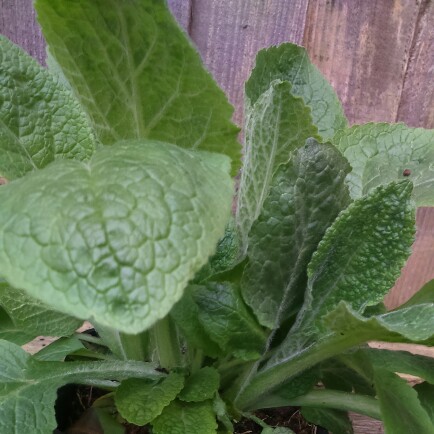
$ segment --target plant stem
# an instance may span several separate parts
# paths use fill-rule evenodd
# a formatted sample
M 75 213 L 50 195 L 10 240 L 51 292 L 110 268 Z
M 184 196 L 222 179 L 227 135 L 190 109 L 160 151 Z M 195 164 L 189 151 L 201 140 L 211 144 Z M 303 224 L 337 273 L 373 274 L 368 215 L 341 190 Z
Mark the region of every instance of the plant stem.
M 381 414 L 378 400 L 369 396 L 333 390 L 328 390 L 314 390 L 304 395 L 288 399 L 276 396 L 272 396 L 263 400 L 257 408 L 272 408 L 286 406 L 310 406 L 320 408 L 330 408 L 359 413 L 381 421 Z
M 182 358 L 180 346 L 175 328 L 173 325 L 169 316 L 167 316 L 155 324 L 151 330 L 152 335 L 159 363 L 161 367 L 169 370 L 174 367 L 182 365 Z

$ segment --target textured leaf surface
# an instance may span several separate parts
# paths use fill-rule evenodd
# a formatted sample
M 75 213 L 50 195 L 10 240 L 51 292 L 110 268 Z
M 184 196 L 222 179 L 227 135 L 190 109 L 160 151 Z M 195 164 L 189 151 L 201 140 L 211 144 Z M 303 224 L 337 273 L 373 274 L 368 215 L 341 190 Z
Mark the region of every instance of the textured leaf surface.
M 323 427 L 334 434 L 353 434 L 353 428 L 347 412 L 331 409 L 323 409 L 311 407 L 303 407 L 300 414 L 310 422 Z
M 129 422 L 138 425 L 145 425 L 151 422 L 162 413 L 163 409 L 173 401 L 184 386 L 184 377 L 176 373 L 171 373 L 165 378 L 157 382 L 151 382 L 147 380 L 129 379 L 123 382 L 116 390 L 115 399 L 116 406 L 122 416 Z
M 43 361 L 64 361 L 67 356 L 77 351 L 84 349 L 84 346 L 75 334 L 74 336 L 66 337 L 58 339 L 53 342 L 47 346 L 43 348 L 34 355 L 34 358 Z
M 246 306 L 241 296 L 239 289 L 236 285 L 229 282 L 215 283 L 217 282 L 209 282 L 208 284 L 195 287 L 194 298 L 199 307 L 199 319 L 209 336 L 223 348 L 225 352 L 234 354 L 236 357 L 247 360 L 258 358 L 262 353 L 264 348 L 266 335 Z
M 267 196 L 274 173 L 279 165 L 288 161 L 293 150 L 303 145 L 308 137 L 317 136 L 317 128 L 313 126 L 310 109 L 306 106 L 301 98 L 294 96 L 291 92 L 291 84 L 287 82 L 275 81 L 265 93 L 261 95 L 252 107 L 246 109 L 245 146 L 244 159 L 238 196 L 237 215 L 237 222 L 240 232 L 243 247 L 245 251 L 247 237 L 252 224 L 260 214 L 263 202 Z
M 30 171 L 42 168 L 52 161 L 64 158 L 80 160 L 90 159 L 95 147 L 94 138 L 86 117 L 79 105 L 70 92 L 24 51 L 0 35 L 0 176 L 10 180 L 18 178 Z
M 434 168 L 432 164 L 434 157 L 434 131 L 420 128 L 410 128 L 403 124 L 370 123 L 363 125 L 358 125 L 338 132 L 333 142 L 339 148 L 350 163 L 353 169 L 347 179 L 351 194 L 353 198 L 361 197 L 379 185 L 407 178 L 413 182 L 414 186 L 413 196 L 418 206 L 434 206 L 434 197 L 432 193 L 434 186 Z
M 386 434 L 434 434 L 434 425 L 431 421 L 426 411 L 422 406 L 417 396 L 417 392 L 408 385 L 407 381 L 388 371 L 379 369 L 375 374 L 375 383 L 380 404 L 381 412 Z
M 425 382 L 418 384 L 414 387 L 418 395 L 419 400 L 430 418 L 431 422 L 434 427 L 434 386 Z
M 56 426 L 54 410 L 54 405 L 57 395 L 57 389 L 61 386 L 68 383 L 97 384 L 99 380 L 121 380 L 132 377 L 141 378 L 157 378 L 162 375 L 153 369 L 151 365 L 139 362 L 71 362 L 67 363 L 59 362 L 40 362 L 30 356 L 19 347 L 9 342 L 0 341 L 0 432 L 14 434 L 30 433 L 35 434 L 51 434 Z
M 348 189 L 344 182 L 346 174 L 351 170 L 348 164 L 331 145 L 319 144 L 311 138 L 302 148 L 295 152 L 290 162 L 279 167 L 272 181 L 269 195 L 265 201 L 262 212 L 253 226 L 249 235 L 248 250 L 249 262 L 243 274 L 242 285 L 243 297 L 252 308 L 262 325 L 274 329 L 284 320 L 297 311 L 302 304 L 307 282 L 307 266 L 326 230 L 333 222 L 340 211 L 350 203 Z
M 152 424 L 154 434 L 216 434 L 217 430 L 217 424 L 211 401 L 207 401 L 196 403 L 188 403 L 180 401 L 173 401 Z
M 342 212 L 326 233 L 311 261 L 308 268 L 309 277 L 306 297 L 295 324 L 281 346 L 280 351 L 268 362 L 271 366 L 295 354 L 329 333 L 323 322 L 324 316 L 335 310 L 340 301 L 342 309 L 346 307 L 345 301 L 354 311 L 362 313 L 366 306 L 378 304 L 399 276 L 401 269 L 409 255 L 414 233 L 414 210 L 410 200 L 411 184 L 407 182 L 401 182 L 379 187 L 369 195 L 354 202 Z
M 191 402 L 200 402 L 213 398 L 219 388 L 220 378 L 218 371 L 211 367 L 204 367 L 199 370 L 187 378 L 185 386 L 179 396 L 182 401 Z
M 98 137 L 103 144 L 110 144 L 120 140 L 136 138 L 148 138 L 160 140 L 186 147 L 224 153 L 234 160 L 233 169 L 239 166 L 240 147 L 237 141 L 238 130 L 230 121 L 233 110 L 223 93 L 202 66 L 200 57 L 174 19 L 163 1 L 96 0 L 90 1 L 38 0 L 35 5 L 40 23 L 51 53 L 62 69 L 66 78 L 90 116 Z
M 0 273 L 13 285 L 61 311 L 130 333 L 136 333 L 145 329 L 164 316 L 181 296 L 188 281 L 207 262 L 223 232 L 230 214 L 232 190 L 228 159 L 221 155 L 186 150 L 159 142 L 132 141 L 116 147 L 104 148 L 96 153 L 89 164 L 70 161 L 63 161 L 2 187 L 0 193 L 2 208 L 0 215 Z
M 35 338 L 38 334 L 38 332 L 34 330 L 34 331 L 23 330 L 23 329 L 14 324 L 12 320 L 4 309 L 0 307 L 0 340 L 6 340 L 13 343 L 17 345 L 23 345 L 29 342 Z
M 245 87 L 246 95 L 251 104 L 255 103 L 263 93 L 267 91 L 272 81 L 277 79 L 290 82 L 292 86 L 292 93 L 302 98 L 307 106 L 311 107 L 314 124 L 318 127 L 319 133 L 325 140 L 333 137 L 336 131 L 346 126 L 347 122 L 340 102 L 332 87 L 311 62 L 304 48 L 290 43 L 262 50 L 257 54 L 256 65 Z
M 39 301 L 27 295 L 24 291 L 15 289 L 4 283 L 0 282 L 0 304 L 6 311 L 16 326 L 26 332 L 47 336 L 68 336 L 75 332 L 81 325 L 83 321 L 50 309 Z

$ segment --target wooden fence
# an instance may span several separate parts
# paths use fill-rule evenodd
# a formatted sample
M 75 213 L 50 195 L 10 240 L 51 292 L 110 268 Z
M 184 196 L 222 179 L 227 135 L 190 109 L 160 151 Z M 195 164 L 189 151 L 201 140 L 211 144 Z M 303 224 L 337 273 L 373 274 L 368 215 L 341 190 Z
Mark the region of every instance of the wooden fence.
M 305 46 L 314 62 L 333 85 L 342 101 L 346 114 L 352 124 L 370 121 L 404 122 L 413 127 L 434 128 L 434 0 L 168 0 L 177 19 L 195 42 L 208 68 L 225 91 L 236 108 L 235 121 L 241 125 L 242 117 L 243 85 L 254 63 L 255 54 L 259 49 L 286 41 L 294 42 Z M 403 302 L 425 282 L 434 278 L 434 210 L 423 208 L 418 210 L 418 232 L 413 254 L 397 284 L 388 298 L 388 305 L 392 307 Z M 44 42 L 36 23 L 31 0 L 0 0 L 0 32 L 22 46 L 43 64 L 45 57 Z

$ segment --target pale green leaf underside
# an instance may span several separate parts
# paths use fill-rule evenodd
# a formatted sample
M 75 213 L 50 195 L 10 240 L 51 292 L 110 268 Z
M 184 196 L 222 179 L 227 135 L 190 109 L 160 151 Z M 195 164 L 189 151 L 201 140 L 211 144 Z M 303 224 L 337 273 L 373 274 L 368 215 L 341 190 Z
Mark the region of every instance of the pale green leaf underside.
M 414 238 L 414 210 L 410 200 L 411 183 L 401 182 L 379 187 L 368 195 L 354 202 L 342 212 L 326 233 L 308 267 L 308 283 L 306 297 L 295 324 L 278 352 L 269 362 L 270 366 L 296 353 L 329 333 L 322 323 L 324 316 L 335 310 L 340 301 L 345 302 L 354 310 L 361 313 L 367 306 L 377 304 L 393 285 L 410 253 L 410 248 Z
M 434 434 L 434 425 L 431 421 L 426 411 L 422 406 L 418 398 L 417 393 L 406 381 L 395 374 L 383 369 L 378 369 L 375 373 L 375 384 L 380 404 L 381 412 L 386 434 Z
M 311 109 L 306 106 L 301 98 L 294 96 L 291 92 L 292 88 L 290 83 L 277 80 L 264 92 L 252 106 L 246 109 L 245 146 L 244 160 L 238 196 L 237 215 L 237 222 L 240 232 L 244 251 L 246 246 L 247 236 L 253 223 L 261 212 L 262 205 L 268 194 L 270 183 L 276 170 L 279 165 L 288 161 L 293 150 L 303 145 L 307 138 L 317 136 L 317 128 L 312 124 Z
M 204 367 L 195 372 L 189 377 L 186 379 L 186 383 L 182 391 L 179 396 L 180 400 L 188 402 L 199 402 L 211 399 L 214 397 L 219 387 L 220 381 L 220 377 L 218 371 L 211 367 Z
M 146 380 L 130 379 L 123 382 L 117 389 L 115 395 L 115 400 L 116 406 L 122 416 L 129 422 L 140 426 L 145 425 L 151 422 L 162 413 L 163 409 L 171 403 L 176 397 L 183 387 L 184 383 L 184 378 L 181 374 L 171 373 L 165 378 L 157 382 L 151 382 Z
M 134 141 L 99 150 L 88 164 L 72 161 L 57 162 L 42 170 L 0 188 L 0 274 L 10 283 L 57 310 L 129 333 L 137 333 L 149 327 L 157 320 L 164 317 L 181 296 L 187 283 L 207 261 L 223 233 L 230 214 L 233 183 L 229 175 L 229 159 L 221 155 L 184 150 L 175 146 L 153 141 Z
M 176 400 L 172 402 L 152 424 L 154 434 L 216 434 L 217 430 L 217 424 L 211 401 L 207 401 L 195 403 L 188 403 Z
M 139 1 L 119 0 L 68 1 L 63 0 L 37 0 L 35 5 L 40 23 L 51 52 L 92 121 L 98 137 L 103 144 L 110 144 L 120 140 L 136 138 L 149 138 L 168 142 L 184 147 L 224 153 L 232 158 L 234 172 L 239 166 L 240 149 L 237 139 L 238 130 L 230 121 L 233 111 L 224 94 L 203 67 L 199 55 L 193 47 L 170 13 L 164 1 L 158 0 Z
M 273 329 L 299 309 L 303 299 L 307 281 L 307 267 L 312 255 L 327 229 L 335 219 L 340 211 L 346 207 L 350 201 L 348 190 L 344 180 L 351 167 L 335 148 L 327 144 L 320 144 L 312 139 L 296 151 L 289 162 L 279 167 L 271 182 L 270 193 L 264 203 L 262 212 L 250 231 L 248 249 L 249 262 L 243 274 L 242 285 L 243 296 L 263 325 Z
M 58 387 L 68 383 L 95 384 L 99 381 L 112 380 L 119 381 L 131 377 L 156 379 L 162 375 L 153 369 L 151 365 L 139 362 L 71 362 L 67 363 L 59 362 L 39 362 L 32 358 L 19 347 L 6 341 L 0 341 L 0 433 L 17 434 L 29 433 L 36 434 L 51 434 L 56 426 L 54 407 Z
M 69 336 L 80 327 L 83 321 L 77 319 L 51 309 L 37 300 L 27 295 L 24 291 L 15 289 L 4 283 L 0 283 L 0 304 L 6 311 L 16 326 L 20 329 L 29 333 L 34 333 L 38 335 L 51 336 Z
M 42 168 L 52 161 L 63 158 L 81 160 L 89 160 L 95 149 L 94 138 L 86 117 L 79 105 L 70 92 L 24 51 L 0 35 L 0 176 L 10 180 L 18 178 L 30 171 Z
M 413 196 L 418 206 L 434 206 L 433 190 L 434 186 L 434 168 L 432 164 L 434 157 L 434 131 L 420 128 L 410 128 L 403 124 L 369 123 L 364 125 L 358 125 L 338 132 L 333 141 L 350 163 L 353 169 L 346 179 L 348 183 L 352 197 L 357 198 L 366 194 L 378 185 L 408 178 L 413 182 L 414 186 Z
M 303 98 L 305 104 L 312 109 L 313 122 L 318 128 L 319 134 L 325 139 L 331 139 L 338 130 L 347 126 L 347 122 L 341 104 L 332 87 L 311 62 L 304 48 L 290 43 L 279 45 L 262 50 L 257 54 L 256 65 L 245 87 L 248 103 L 254 104 L 269 87 L 272 81 L 277 79 L 290 82 L 292 86 L 292 93 Z

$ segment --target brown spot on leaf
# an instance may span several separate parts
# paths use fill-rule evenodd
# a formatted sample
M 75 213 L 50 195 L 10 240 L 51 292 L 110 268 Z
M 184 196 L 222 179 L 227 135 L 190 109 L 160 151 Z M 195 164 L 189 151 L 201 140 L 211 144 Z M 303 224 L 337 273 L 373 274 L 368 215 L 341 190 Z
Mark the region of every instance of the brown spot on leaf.
M 4 185 L 8 183 L 8 180 L 6 178 L 2 177 L 0 177 L 0 185 Z
M 404 169 L 403 174 L 404 177 L 407 177 L 411 175 L 411 170 L 409 169 Z

